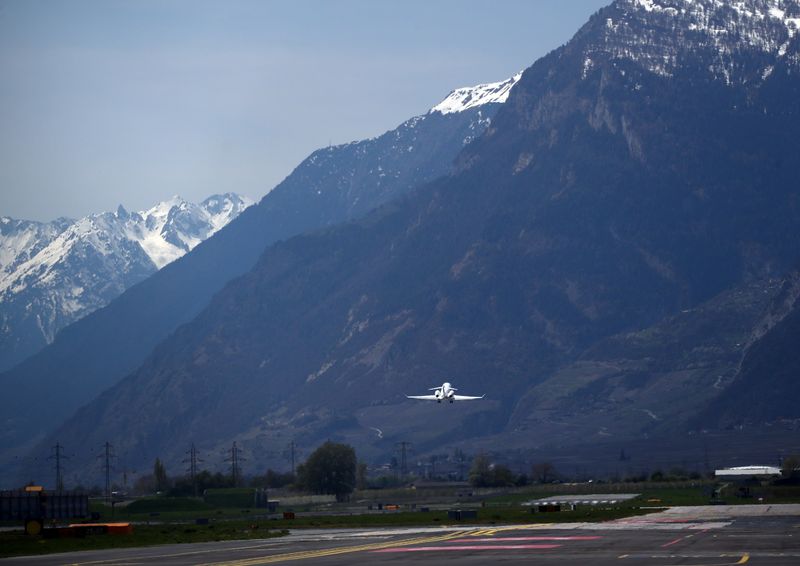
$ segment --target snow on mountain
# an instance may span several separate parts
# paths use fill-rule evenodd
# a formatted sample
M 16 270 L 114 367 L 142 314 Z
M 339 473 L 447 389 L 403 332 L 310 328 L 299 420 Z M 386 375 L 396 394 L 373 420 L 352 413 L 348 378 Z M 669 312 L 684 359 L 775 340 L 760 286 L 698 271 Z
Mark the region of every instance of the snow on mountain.
M 585 77 L 601 58 L 634 61 L 649 71 L 664 76 L 672 76 L 685 60 L 699 54 L 706 58 L 708 71 L 728 84 L 734 82 L 740 84 L 767 79 L 776 65 L 784 61 L 790 68 L 800 69 L 800 55 L 797 48 L 798 34 L 800 30 L 800 2 L 796 0 L 619 0 L 600 13 L 605 19 L 605 29 L 599 40 L 594 41 L 586 53 L 583 71 Z M 749 60 L 742 57 L 744 50 L 752 54 Z
M 253 202 L 246 197 L 229 193 L 224 195 L 215 195 L 198 204 L 187 202 L 177 196 L 156 205 L 150 209 L 127 217 L 127 233 L 131 239 L 138 241 L 155 265 L 160 268 L 180 257 L 227 224 Z M 125 209 L 119 209 L 117 215 L 126 215 Z
M 223 195 L 215 195 L 198 204 L 187 202 L 177 195 L 145 211 L 129 213 L 121 206 L 113 213 L 94 214 L 73 222 L 61 220 L 46 224 L 2 218 L 2 226 L 16 225 L 19 229 L 11 230 L 0 239 L 0 267 L 4 270 L 0 277 L 0 304 L 2 304 L 5 291 L 19 292 L 28 285 L 49 281 L 56 277 L 54 270 L 72 250 L 79 246 L 89 245 L 102 256 L 120 254 L 127 242 L 137 243 L 157 270 L 177 259 L 223 227 L 253 202 L 249 198 L 230 193 Z
M 438 112 L 445 114 L 458 112 L 491 103 L 501 103 L 505 102 L 511 89 L 521 77 L 522 73 L 518 73 L 512 77 L 500 82 L 481 84 L 476 86 L 459 88 L 454 90 L 441 102 L 432 108 L 429 113 Z
M 249 199 L 232 193 L 213 196 L 198 204 L 188 202 L 176 196 L 145 211 L 130 213 L 121 206 L 116 211 L 90 215 L 76 221 L 60 219 L 50 223 L 29 222 L 4 217 L 0 219 L 0 367 L 8 367 L 52 340 L 60 329 L 106 304 L 130 286 L 183 255 L 224 226 L 253 202 Z
M 302 201 L 315 201 L 316 205 L 331 211 L 347 210 L 347 218 L 355 218 L 375 207 L 376 203 L 384 203 L 420 184 L 451 172 L 453 161 L 460 150 L 485 132 L 502 103 L 506 100 L 509 91 L 521 74 L 505 81 L 458 89 L 427 113 L 410 118 L 394 129 L 375 137 L 315 150 L 292 175 L 303 181 L 293 187 L 298 211 L 303 206 Z M 324 224 L 332 224 L 342 219 L 337 213 L 329 216 Z
M 7 217 L 0 217 L 0 273 L 9 273 L 39 252 L 75 220 L 63 218 L 47 223 L 14 219 Z

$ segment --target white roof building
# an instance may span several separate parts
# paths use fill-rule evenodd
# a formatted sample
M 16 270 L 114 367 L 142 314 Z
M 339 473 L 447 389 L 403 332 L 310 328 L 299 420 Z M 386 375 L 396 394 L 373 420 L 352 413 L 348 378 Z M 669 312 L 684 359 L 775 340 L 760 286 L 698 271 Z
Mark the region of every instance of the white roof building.
M 741 466 L 739 467 L 735 467 L 715 470 L 715 476 L 720 477 L 753 477 L 776 476 L 781 476 L 781 469 L 773 466 Z

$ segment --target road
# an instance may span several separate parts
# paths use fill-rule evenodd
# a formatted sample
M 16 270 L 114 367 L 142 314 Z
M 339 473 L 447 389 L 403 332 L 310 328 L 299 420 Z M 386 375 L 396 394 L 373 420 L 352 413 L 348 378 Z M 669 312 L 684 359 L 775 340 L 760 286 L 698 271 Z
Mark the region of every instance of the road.
M 0 566 L 11 564 L 147 565 L 255 566 L 290 562 L 326 566 L 354 564 L 432 564 L 455 559 L 461 563 L 479 565 L 489 562 L 528 563 L 534 558 L 537 563 L 579 566 L 590 565 L 726 566 L 743 565 L 795 566 L 800 564 L 800 505 L 752 505 L 748 506 L 692 507 L 673 508 L 656 514 L 604 523 L 542 524 L 478 527 L 450 526 L 420 528 L 297 530 L 284 538 L 97 551 L 0 560 Z

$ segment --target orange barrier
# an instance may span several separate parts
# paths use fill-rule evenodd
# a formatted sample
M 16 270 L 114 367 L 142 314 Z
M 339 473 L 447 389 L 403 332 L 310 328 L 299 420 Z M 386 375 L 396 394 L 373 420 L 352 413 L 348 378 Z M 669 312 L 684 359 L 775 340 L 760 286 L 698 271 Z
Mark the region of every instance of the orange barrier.
M 133 534 L 133 526 L 129 523 L 80 523 L 76 524 L 70 524 L 69 528 L 83 531 L 87 534 L 105 534 L 122 535 Z

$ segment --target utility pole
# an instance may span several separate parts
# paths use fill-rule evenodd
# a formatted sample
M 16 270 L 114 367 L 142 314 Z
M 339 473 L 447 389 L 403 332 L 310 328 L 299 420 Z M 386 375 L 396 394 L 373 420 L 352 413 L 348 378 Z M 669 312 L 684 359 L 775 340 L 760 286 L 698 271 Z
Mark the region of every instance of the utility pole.
M 68 457 L 63 455 L 63 447 L 58 443 L 50 449 L 54 452 L 48 459 L 51 460 L 55 460 L 56 482 L 56 490 L 59 494 L 64 490 L 63 478 L 63 469 L 61 463 L 62 458 L 68 459 Z
M 231 454 L 230 458 L 228 458 L 224 461 L 231 463 L 231 473 L 233 485 L 234 487 L 238 485 L 240 476 L 240 461 L 246 460 L 240 456 L 240 450 L 237 445 L 236 441 L 234 441 L 230 452 Z
M 462 450 L 456 448 L 455 456 L 458 467 L 459 473 L 459 479 L 463 481 L 465 477 L 465 471 L 466 467 L 465 460 L 465 456 Z
M 114 456 L 113 451 L 113 446 L 107 441 L 104 445 L 104 455 L 105 487 L 105 496 L 108 503 L 111 499 L 111 481 L 110 479 L 112 466 L 111 461 Z
M 193 487 L 193 491 L 194 497 L 198 497 L 197 480 L 197 464 L 203 462 L 203 460 L 199 459 L 197 455 L 197 451 L 194 443 L 192 443 L 191 447 L 187 454 L 189 454 L 189 460 L 183 460 L 184 463 L 189 463 L 189 471 L 191 480 Z
M 408 471 L 407 468 L 407 449 L 411 446 L 411 442 L 403 441 L 396 444 L 399 446 L 401 451 L 401 460 L 400 467 L 401 477 L 406 476 Z

